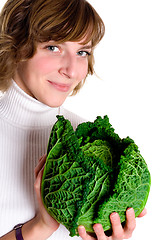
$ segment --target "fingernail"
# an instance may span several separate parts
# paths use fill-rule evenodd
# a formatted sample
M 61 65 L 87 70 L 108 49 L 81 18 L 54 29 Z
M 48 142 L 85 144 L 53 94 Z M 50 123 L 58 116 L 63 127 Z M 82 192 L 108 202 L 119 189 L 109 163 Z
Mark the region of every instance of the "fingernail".
M 129 208 L 128 207 L 127 212 L 133 212 L 135 210 L 133 208 Z
M 111 212 L 110 218 L 112 218 L 112 220 L 116 220 L 118 215 L 118 213 L 117 212 L 113 212 L 112 214 Z
M 117 212 L 114 212 L 110 214 L 114 217 L 117 216 Z
M 78 228 L 82 228 L 81 229 L 85 227 L 83 225 L 79 225 Z
M 101 230 L 102 229 L 102 225 L 98 223 L 96 223 L 95 225 L 94 223 L 93 229 L 97 231 Z
M 78 232 L 80 236 L 81 234 L 81 238 L 84 233 L 85 235 L 85 230 L 84 226 L 80 225 L 79 227 L 78 225 Z
M 132 215 L 134 213 L 134 209 L 132 208 L 128 208 L 127 210 L 127 214 Z
M 78 230 L 80 230 L 80 231 L 85 229 L 84 226 L 80 225 L 78 226 Z

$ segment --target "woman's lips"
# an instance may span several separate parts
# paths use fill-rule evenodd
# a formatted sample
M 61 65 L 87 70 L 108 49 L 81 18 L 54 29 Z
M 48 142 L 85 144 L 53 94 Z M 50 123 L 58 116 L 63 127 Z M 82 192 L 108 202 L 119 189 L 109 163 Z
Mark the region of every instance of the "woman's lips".
M 68 92 L 70 90 L 71 86 L 72 85 L 67 84 L 63 84 L 54 82 L 48 80 L 48 81 L 53 87 L 59 91 L 64 92 Z

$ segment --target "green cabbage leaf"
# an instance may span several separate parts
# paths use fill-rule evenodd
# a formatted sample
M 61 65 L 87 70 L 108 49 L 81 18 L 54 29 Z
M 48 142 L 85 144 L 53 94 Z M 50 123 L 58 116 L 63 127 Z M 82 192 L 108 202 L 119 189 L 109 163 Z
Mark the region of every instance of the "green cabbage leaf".
M 103 118 L 99 117 L 93 122 L 86 122 L 79 125 L 74 132 L 71 122 L 62 116 L 57 116 L 58 120 L 53 127 L 50 135 L 47 152 L 47 158 L 43 174 L 41 188 L 41 194 L 44 205 L 49 214 L 59 222 L 65 226 L 70 232 L 70 236 L 78 235 L 77 229 L 78 225 L 84 225 L 87 231 L 93 232 L 93 223 L 101 223 L 105 231 L 111 229 L 111 225 L 109 217 L 112 212 L 118 212 L 120 216 L 121 222 L 125 222 L 125 213 L 127 208 L 133 207 L 135 212 L 136 218 L 144 208 L 147 201 L 150 189 L 151 179 L 147 165 L 134 141 L 128 137 L 122 140 L 114 131 L 107 116 Z

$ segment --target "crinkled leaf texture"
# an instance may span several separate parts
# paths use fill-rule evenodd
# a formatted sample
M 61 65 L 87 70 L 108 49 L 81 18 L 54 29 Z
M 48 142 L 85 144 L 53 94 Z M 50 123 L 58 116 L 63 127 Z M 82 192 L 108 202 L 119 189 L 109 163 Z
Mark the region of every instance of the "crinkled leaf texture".
M 50 139 L 48 147 L 48 152 L 46 164 L 44 170 L 41 189 L 42 197 L 45 206 L 50 215 L 54 217 L 57 221 L 65 225 L 70 231 L 71 235 L 75 235 L 75 230 L 77 226 L 77 220 L 79 213 L 88 193 L 88 185 L 91 180 L 94 176 L 93 172 L 88 163 L 88 161 L 83 158 L 82 152 L 79 151 L 78 144 L 79 146 L 78 140 L 75 135 L 72 127 L 69 121 L 59 116 L 59 121 L 55 124 L 52 130 Z
M 94 222 L 97 223 L 97 222 L 102 224 L 105 230 L 109 230 L 111 227 L 109 216 L 112 212 L 116 212 L 120 215 L 121 222 L 125 222 L 125 215 L 126 209 L 130 207 L 134 208 L 136 218 L 144 208 L 147 201 L 148 195 L 149 193 L 151 180 L 150 179 L 150 174 L 143 158 L 138 150 L 137 146 L 132 142 L 125 150 L 123 155 L 121 156 L 119 164 L 118 164 L 120 169 L 118 175 L 114 190 L 113 191 L 113 195 L 110 196 L 109 199 L 104 201 L 99 207 L 98 212 L 98 216 Z
M 138 216 L 145 206 L 149 193 L 151 180 L 149 171 L 145 162 L 133 140 L 129 138 L 121 139 L 114 131 L 107 116 L 103 118 L 99 117 L 93 122 L 88 122 L 80 124 L 74 132 L 73 128 L 69 120 L 67 120 L 62 116 L 57 116 L 58 120 L 53 127 L 48 144 L 46 165 L 45 166 L 42 180 L 41 193 L 43 202 L 49 214 L 59 222 L 66 226 L 70 232 L 71 236 L 77 235 L 77 225 L 84 225 L 87 231 L 94 232 L 92 227 L 94 223 L 101 223 L 105 231 L 111 229 L 111 225 L 109 215 L 113 212 L 118 212 L 120 216 L 121 222 L 125 222 L 125 212 L 128 207 L 133 207 L 135 211 L 135 215 Z

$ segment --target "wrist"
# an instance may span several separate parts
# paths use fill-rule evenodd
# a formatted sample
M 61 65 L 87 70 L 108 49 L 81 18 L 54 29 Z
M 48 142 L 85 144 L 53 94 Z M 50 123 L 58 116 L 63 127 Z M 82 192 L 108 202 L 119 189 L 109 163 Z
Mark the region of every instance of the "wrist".
M 25 240 L 33 240 L 37 239 L 40 240 L 44 240 L 50 237 L 53 233 L 53 232 L 57 230 L 58 226 L 54 228 L 51 228 L 44 224 L 43 222 L 38 215 L 30 221 L 23 225 L 22 230 L 22 235 Z
M 19 224 L 14 227 L 16 240 L 24 240 L 22 234 L 22 230 L 21 229 L 23 225 L 24 224 Z

